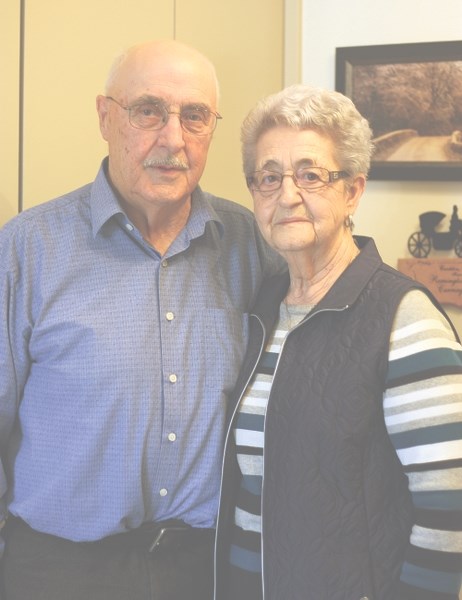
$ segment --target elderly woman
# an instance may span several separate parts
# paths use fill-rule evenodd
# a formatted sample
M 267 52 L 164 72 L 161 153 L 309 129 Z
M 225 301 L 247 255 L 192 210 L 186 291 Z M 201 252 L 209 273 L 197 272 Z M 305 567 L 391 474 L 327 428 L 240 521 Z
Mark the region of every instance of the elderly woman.
M 365 187 L 371 152 L 371 130 L 349 99 L 339 93 L 297 85 L 261 101 L 245 120 L 242 131 L 244 167 L 259 226 L 266 240 L 288 261 L 288 275 L 273 278 L 264 286 L 252 313 L 250 345 L 231 407 L 225 457 L 217 543 L 217 600 L 403 600 L 455 600 L 461 598 L 462 548 L 462 350 L 450 321 L 426 289 L 382 262 L 372 238 L 352 236 L 353 217 Z

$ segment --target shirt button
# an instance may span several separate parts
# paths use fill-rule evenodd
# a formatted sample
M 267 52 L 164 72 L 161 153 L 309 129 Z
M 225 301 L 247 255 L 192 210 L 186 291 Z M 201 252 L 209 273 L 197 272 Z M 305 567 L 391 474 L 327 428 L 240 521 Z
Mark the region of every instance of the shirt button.
M 127 230 L 132 231 L 133 231 L 134 228 L 132 224 L 128 223 L 127 222 L 125 226 Z
M 172 433 L 169 433 L 167 437 L 170 442 L 174 442 L 175 441 L 177 437 L 175 433 L 174 432 L 170 432 Z
M 167 489 L 163 488 L 159 491 L 160 496 L 165 497 L 168 493 Z
M 169 376 L 169 380 L 171 383 L 175 383 L 177 382 L 177 378 L 176 374 L 170 374 Z
M 168 266 L 168 262 L 167 260 L 163 260 L 161 263 L 161 265 L 164 269 L 165 268 Z
M 169 312 L 166 313 L 166 318 L 168 321 L 172 321 L 174 318 L 174 313 L 169 311 Z

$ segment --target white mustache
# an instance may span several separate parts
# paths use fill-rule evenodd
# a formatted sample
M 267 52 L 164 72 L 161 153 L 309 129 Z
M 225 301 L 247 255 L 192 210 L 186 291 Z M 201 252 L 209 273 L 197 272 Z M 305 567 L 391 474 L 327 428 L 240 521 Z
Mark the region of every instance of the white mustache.
M 181 159 L 171 156 L 170 157 L 158 158 L 147 158 L 143 163 L 143 168 L 158 167 L 165 167 L 174 168 L 182 170 L 186 170 L 189 169 L 189 164 Z

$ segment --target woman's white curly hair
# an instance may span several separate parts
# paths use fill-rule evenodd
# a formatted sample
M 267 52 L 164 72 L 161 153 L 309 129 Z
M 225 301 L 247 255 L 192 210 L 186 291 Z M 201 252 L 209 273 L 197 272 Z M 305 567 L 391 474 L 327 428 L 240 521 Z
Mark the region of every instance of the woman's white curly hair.
M 372 134 L 368 121 L 360 114 L 350 99 L 341 93 L 302 84 L 296 84 L 260 100 L 247 116 L 242 124 L 241 133 L 243 168 L 247 180 L 255 168 L 256 145 L 261 135 L 269 129 L 279 126 L 286 126 L 300 130 L 311 129 L 328 136 L 334 143 L 336 158 L 340 169 L 346 171 L 353 177 L 361 173 L 367 176 L 373 147 L 371 142 Z

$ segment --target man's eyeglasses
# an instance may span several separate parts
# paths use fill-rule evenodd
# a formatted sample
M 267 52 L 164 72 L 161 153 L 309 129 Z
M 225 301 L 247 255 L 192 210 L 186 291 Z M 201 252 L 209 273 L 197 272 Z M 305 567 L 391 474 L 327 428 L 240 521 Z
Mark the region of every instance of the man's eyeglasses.
M 215 129 L 218 119 L 222 119 L 221 115 L 212 111 L 205 107 L 201 106 L 192 105 L 181 108 L 180 112 L 173 111 L 169 111 L 165 105 L 161 102 L 149 101 L 140 101 L 128 106 L 124 106 L 110 96 L 105 97 L 114 102 L 121 108 L 127 111 L 130 124 L 135 128 L 146 130 L 161 130 L 167 123 L 171 114 L 178 114 L 183 130 L 198 136 L 211 134 Z
M 283 173 L 269 170 L 262 170 L 256 171 L 246 179 L 248 186 L 252 191 L 257 191 L 264 195 L 270 195 L 281 188 L 284 177 L 291 177 L 296 186 L 309 192 L 318 190 L 336 181 L 349 177 L 349 173 L 345 171 L 330 171 L 327 169 L 319 167 L 301 167 L 295 171 Z

